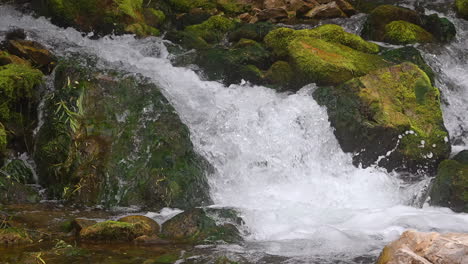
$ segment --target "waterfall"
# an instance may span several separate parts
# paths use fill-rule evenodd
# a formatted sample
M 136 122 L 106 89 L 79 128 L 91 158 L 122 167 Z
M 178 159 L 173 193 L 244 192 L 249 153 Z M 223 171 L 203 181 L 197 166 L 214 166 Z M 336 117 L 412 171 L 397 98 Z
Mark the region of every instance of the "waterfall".
M 73 29 L 58 28 L 45 19 L 23 15 L 4 5 L 0 10 L 0 37 L 11 26 L 24 28 L 32 39 L 39 41 L 61 56 L 76 52 L 98 56 L 102 67 L 113 67 L 144 75 L 161 87 L 191 131 L 193 142 L 198 152 L 205 156 L 216 169 L 210 177 L 211 195 L 217 205 L 239 208 L 249 233 L 246 239 L 253 249 L 272 254 L 292 256 L 345 256 L 376 255 L 386 243 L 396 238 L 406 229 L 413 228 L 423 231 L 468 232 L 468 214 L 456 214 L 445 208 L 436 208 L 426 205 L 422 208 L 413 207 L 413 202 L 428 185 L 429 178 L 413 184 L 405 182 L 394 173 L 388 173 L 378 168 L 357 168 L 352 165 L 351 156 L 341 150 L 330 126 L 325 108 L 319 106 L 310 95 L 316 87 L 310 84 L 294 94 L 278 93 L 271 89 L 246 83 L 227 87 L 219 82 L 204 80 L 191 69 L 173 66 L 163 40 L 159 38 L 136 39 L 131 36 L 110 36 L 94 40 Z M 437 86 L 441 88 L 445 98 L 444 115 L 454 142 L 460 146 L 467 143 L 468 135 L 468 77 L 466 59 L 460 52 L 467 54 L 467 36 L 448 46 L 434 49 L 437 54 L 425 49 L 425 56 L 435 69 L 440 69 Z M 463 26 L 466 35 L 467 23 L 454 19 L 460 32 Z

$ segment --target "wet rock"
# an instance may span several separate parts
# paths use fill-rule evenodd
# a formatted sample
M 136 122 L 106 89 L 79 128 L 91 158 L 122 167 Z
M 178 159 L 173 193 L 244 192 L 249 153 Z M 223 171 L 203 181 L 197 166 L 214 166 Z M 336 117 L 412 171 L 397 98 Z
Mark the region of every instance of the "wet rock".
M 426 233 L 414 231 L 405 231 L 399 239 L 386 246 L 382 252 L 376 264 L 420 263 L 425 264 L 437 263 L 442 264 L 462 264 L 468 262 L 468 234 L 463 234 L 451 233 L 447 234 L 431 233 Z
M 448 207 L 457 212 L 468 212 L 468 163 L 466 159 L 466 154 L 462 153 L 453 158 L 455 160 L 446 160 L 441 163 L 438 168 L 438 172 L 433 184 L 430 194 L 430 203 L 434 205 Z
M 219 15 L 217 16 L 212 16 L 207 20 L 200 24 L 190 26 L 185 29 L 185 32 L 194 36 L 200 38 L 208 43 L 216 43 L 222 40 L 222 38 L 226 35 L 228 31 L 234 29 L 235 25 L 234 21 L 228 18 Z
M 335 87 L 321 87 L 315 91 L 314 96 L 319 103 L 327 106 L 330 122 L 335 128 L 335 134 L 342 148 L 346 152 L 355 153 L 353 160 L 355 165 L 361 164 L 364 168 L 376 162 L 378 157 L 385 156 L 377 162 L 379 166 L 384 167 L 390 170 L 396 169 L 411 172 L 434 173 L 439 162 L 447 158 L 450 153 L 450 145 L 448 141 L 448 134 L 444 126 L 440 104 L 440 97 L 438 89 L 433 87 L 427 75 L 415 65 L 411 63 L 404 63 L 399 65 L 373 71 L 365 76 L 351 80 L 342 85 Z
M 29 167 L 21 160 L 12 160 L 8 162 L 0 169 L 2 173 L 0 175 L 0 203 L 8 204 L 11 203 L 35 203 L 41 200 L 41 196 L 39 195 L 38 190 L 26 184 L 33 182 L 33 173 L 30 167 Z
M 140 222 L 142 222 L 146 224 L 151 227 L 151 231 L 150 235 L 159 233 L 160 229 L 160 227 L 158 223 L 152 219 L 145 216 L 139 215 L 130 215 L 132 216 L 127 216 L 119 219 L 118 221 L 121 222 L 132 223 L 132 224 Z
M 320 5 L 307 12 L 304 16 L 310 18 L 321 19 L 334 18 L 343 17 L 347 17 L 346 13 L 343 12 L 340 8 L 337 3 L 333 1 L 334 2 L 327 3 L 329 4 Z
M 435 14 L 428 16 L 420 14 L 416 11 L 396 6 L 388 5 L 383 5 L 374 9 L 370 14 L 364 25 L 362 32 L 362 36 L 369 39 L 377 41 L 384 41 L 396 44 L 423 43 L 436 41 L 443 42 L 448 42 L 454 39 L 456 33 L 455 26 L 447 18 L 441 18 Z
M 21 229 L 15 228 L 0 228 L 0 246 L 7 246 L 23 244 L 28 244 L 33 242 L 30 238 L 27 232 Z
M 82 229 L 86 228 L 93 225 L 97 223 L 97 221 L 88 219 L 81 218 L 77 218 L 73 220 L 70 225 L 71 230 L 73 230 L 77 236 L 78 236 Z
M 56 58 L 55 60 L 54 55 L 38 42 L 18 39 L 16 40 L 9 40 L 7 43 L 7 51 L 12 54 L 27 60 L 31 62 L 33 66 L 38 67 L 42 72 L 46 74 L 50 73 L 53 69 L 56 63 Z
M 80 231 L 79 235 L 81 240 L 86 241 L 92 242 L 107 241 L 111 242 L 114 241 L 122 242 L 131 241 L 140 236 L 147 235 L 152 233 L 152 227 L 146 223 L 141 221 L 133 223 L 122 222 L 118 221 L 104 221 L 84 228 Z
M 91 66 L 81 67 L 79 61 L 71 59 L 58 66 L 55 77 L 55 92 L 45 101 L 44 116 L 45 122 L 38 133 L 34 157 L 39 173 L 40 183 L 48 188 L 49 197 L 63 199 L 85 205 L 105 204 L 109 206 L 118 204 L 124 206 L 135 205 L 148 207 L 157 210 L 166 207 L 186 208 L 205 204 L 209 202 L 208 187 L 204 172 L 210 168 L 207 162 L 194 151 L 188 128 L 183 124 L 174 109 L 156 86 L 136 77 L 125 76 L 124 73 L 99 71 Z
M 389 43 L 396 44 L 403 44 L 424 43 L 428 43 L 433 41 L 433 36 L 428 32 L 421 27 L 417 25 L 404 21 L 393 21 L 389 23 L 385 26 L 385 30 L 384 41 Z
M 198 208 L 196 209 L 191 209 L 182 213 L 177 215 L 163 224 L 162 229 L 161 237 L 172 240 L 191 243 L 195 243 L 223 241 L 230 243 L 236 243 L 241 241 L 242 239 L 236 227 L 230 223 L 218 223 L 207 215 L 207 213 L 202 209 Z
M 271 8 L 269 9 L 264 9 L 257 13 L 256 17 L 257 17 L 259 21 L 267 21 L 275 22 L 279 20 L 280 19 L 286 18 L 288 17 L 288 13 L 286 9 L 284 8 Z
M 170 244 L 171 242 L 167 240 L 161 238 L 157 235 L 152 235 L 150 236 L 146 235 L 142 235 L 144 236 L 137 237 L 133 242 L 140 245 L 161 245 Z
M 455 4 L 456 10 L 459 16 L 463 18 L 468 20 L 468 0 L 455 0 Z
M 335 1 L 339 7 L 347 16 L 351 16 L 357 13 L 357 12 L 354 7 L 350 3 L 345 0 L 337 0 Z
M 22 40 L 26 39 L 26 34 L 24 30 L 19 28 L 14 28 L 6 33 L 5 38 L 7 40 Z
M 453 160 L 457 161 L 463 164 L 468 165 L 468 150 L 463 150 L 453 157 Z
M 271 84 L 278 90 L 281 91 L 287 90 L 290 86 L 292 82 L 294 77 L 294 73 L 292 68 L 287 61 L 276 61 L 270 68 L 267 72 L 265 76 L 265 77 L 269 82 Z
M 296 73 L 296 86 L 299 87 L 305 84 L 313 82 L 323 85 L 332 84 L 338 84 L 348 80 L 356 76 L 364 75 L 369 71 L 389 65 L 377 55 L 365 53 L 366 52 L 377 52 L 379 49 L 377 45 L 369 43 L 357 36 L 346 32 L 340 27 L 335 25 L 325 25 L 323 26 L 309 30 L 294 30 L 285 28 L 277 29 L 269 33 L 265 38 L 265 43 L 273 52 L 278 58 L 286 58 Z
M 237 42 L 242 39 L 248 39 L 253 40 L 259 42 L 263 41 L 264 37 L 271 31 L 277 27 L 274 24 L 266 22 L 258 22 L 260 23 L 250 24 L 244 24 L 239 27 L 238 27 L 228 35 L 228 40 L 231 42 Z

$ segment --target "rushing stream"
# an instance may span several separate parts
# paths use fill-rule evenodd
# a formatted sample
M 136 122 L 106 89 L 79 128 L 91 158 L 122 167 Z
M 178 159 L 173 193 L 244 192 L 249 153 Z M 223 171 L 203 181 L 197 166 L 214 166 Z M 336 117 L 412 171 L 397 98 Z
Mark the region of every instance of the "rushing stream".
M 314 85 L 306 86 L 296 94 L 278 93 L 271 89 L 246 83 L 227 87 L 218 82 L 202 80 L 192 69 L 172 66 L 164 41 L 158 38 L 136 40 L 131 36 L 114 36 L 93 40 L 72 29 L 58 28 L 45 19 L 23 15 L 4 5 L 0 10 L 0 36 L 12 26 L 24 28 L 31 38 L 46 44 L 57 54 L 64 56 L 73 52 L 87 53 L 98 57 L 104 67 L 115 67 L 146 76 L 161 87 L 192 132 L 192 139 L 198 151 L 208 159 L 215 168 L 215 173 L 210 175 L 211 195 L 216 205 L 238 208 L 246 224 L 246 244 L 244 248 L 234 247 L 230 250 L 255 255 L 260 252 L 292 257 L 295 263 L 312 259 L 350 260 L 360 256 L 376 256 L 385 244 L 396 238 L 406 229 L 413 228 L 423 231 L 468 232 L 468 214 L 454 214 L 449 209 L 425 206 L 421 209 L 416 206 L 431 180 L 424 179 L 416 183 L 406 183 L 394 173 L 388 173 L 378 168 L 357 168 L 352 165 L 351 156 L 342 152 L 328 121 L 326 109 L 318 105 L 311 96 Z M 454 43 L 443 47 L 433 45 L 420 48 L 439 75 L 437 85 L 443 93 L 445 121 L 457 150 L 468 144 L 468 36 L 468 22 L 451 17 L 462 34 Z M 356 24 L 349 30 L 357 30 L 364 17 L 360 16 Z

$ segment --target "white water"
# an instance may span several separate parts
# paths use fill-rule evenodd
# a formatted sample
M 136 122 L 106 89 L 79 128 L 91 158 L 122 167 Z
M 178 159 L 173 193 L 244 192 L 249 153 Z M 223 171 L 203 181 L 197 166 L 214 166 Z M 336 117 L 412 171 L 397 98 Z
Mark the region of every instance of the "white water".
M 246 239 L 250 242 L 245 250 L 290 256 L 319 256 L 324 259 L 341 258 L 347 259 L 365 254 L 376 255 L 386 243 L 398 237 L 405 229 L 468 232 L 468 214 L 453 214 L 450 210 L 430 207 L 419 209 L 410 206 L 423 187 L 427 185 L 427 180 L 413 185 L 405 184 L 395 176 L 374 168 L 360 169 L 352 166 L 350 156 L 342 152 L 330 127 L 325 109 L 318 106 L 311 96 L 312 86 L 306 87 L 296 94 L 279 94 L 268 88 L 248 85 L 226 87 L 217 82 L 202 81 L 191 69 L 176 68 L 171 65 L 162 41 L 156 38 L 140 40 L 127 36 L 91 40 L 72 29 L 61 29 L 52 25 L 46 20 L 23 16 L 9 8 L 0 7 L 0 31 L 5 31 L 11 26 L 16 26 L 27 30 L 31 38 L 46 44 L 59 55 L 76 52 L 93 54 L 114 66 L 149 77 L 162 88 L 192 132 L 192 139 L 198 151 L 208 159 L 217 171 L 210 178 L 212 197 L 217 205 L 239 208 L 250 234 Z M 450 79 L 467 91 L 466 75 L 459 80 L 459 72 L 448 67 L 444 70 Z M 461 116 L 467 111 L 452 105 L 450 110 Z M 458 123 L 449 119 L 449 124 Z

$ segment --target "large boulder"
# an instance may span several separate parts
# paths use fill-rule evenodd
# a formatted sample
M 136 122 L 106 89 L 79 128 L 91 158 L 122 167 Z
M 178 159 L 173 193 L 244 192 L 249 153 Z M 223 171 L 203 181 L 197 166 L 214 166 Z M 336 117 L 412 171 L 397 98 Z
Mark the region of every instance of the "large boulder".
M 200 208 L 195 208 L 177 215 L 163 224 L 162 229 L 161 237 L 172 240 L 181 242 L 194 243 L 211 242 L 222 241 L 230 243 L 240 242 L 242 239 L 238 230 L 235 225 L 239 223 L 239 220 L 236 215 L 230 210 L 223 210 L 225 209 L 210 211 L 211 210 L 206 211 Z M 215 222 L 213 215 L 219 220 Z
M 183 124 L 174 109 L 156 86 L 140 78 L 128 76 L 122 73 L 101 71 L 90 66 L 82 67 L 79 61 L 71 59 L 60 64 L 56 71 L 54 92 L 46 98 L 44 110 L 44 124 L 38 132 L 34 158 L 37 165 L 41 185 L 48 187 L 50 198 L 60 198 L 91 205 L 95 204 L 114 205 L 139 205 L 158 209 L 165 207 L 187 208 L 202 205 L 210 202 L 205 174 L 210 165 L 194 151 L 188 128 Z
M 153 232 L 151 226 L 144 222 L 140 221 L 132 223 L 117 221 L 105 221 L 83 228 L 79 233 L 80 239 L 85 241 L 94 242 L 104 241 L 121 242 L 126 242 L 131 241 L 138 237 L 145 235 L 152 234 Z
M 321 87 L 315 91 L 314 96 L 320 104 L 327 106 L 330 122 L 335 129 L 335 134 L 340 144 L 345 152 L 351 152 L 355 154 L 353 158 L 356 165 L 361 164 L 365 167 L 375 163 L 390 170 L 396 169 L 414 172 L 434 172 L 439 162 L 447 158 L 450 153 L 450 145 L 448 141 L 448 134 L 444 126 L 440 104 L 440 95 L 438 89 L 432 86 L 431 82 L 427 75 L 413 63 L 404 63 L 396 66 L 379 69 L 335 87 Z
M 434 263 L 443 264 L 461 264 L 468 263 L 468 234 L 456 234 L 458 233 L 441 234 L 433 232 L 431 233 L 425 233 L 410 230 L 403 233 L 399 239 L 386 246 L 383 250 L 376 264 L 394 264 L 411 263 L 430 264 Z
M 463 151 L 453 158 L 453 160 L 446 160 L 441 163 L 438 168 L 438 173 L 434 181 L 430 194 L 431 204 L 441 206 L 448 207 L 457 212 L 468 212 L 468 151 Z
M 364 25 L 362 32 L 362 36 L 367 39 L 378 41 L 382 41 L 397 44 L 423 43 L 436 41 L 443 42 L 448 42 L 454 39 L 456 34 L 455 26 L 447 18 L 441 18 L 435 14 L 429 16 L 420 14 L 417 11 L 401 7 L 389 5 L 381 5 L 374 9 L 369 15 Z
M 468 0 L 456 0 L 455 2 L 456 10 L 459 16 L 463 18 L 468 20 Z
M 309 30 L 295 30 L 284 28 L 277 29 L 270 32 L 265 38 L 265 43 L 273 52 L 279 58 L 285 58 L 291 65 L 297 75 L 295 79 L 297 87 L 313 82 L 322 85 L 333 85 L 341 83 L 351 79 L 354 77 L 364 75 L 370 71 L 390 65 L 379 56 L 369 53 L 375 53 L 379 51 L 379 47 L 372 43 L 367 42 L 355 35 L 346 32 L 340 27 L 336 25 L 325 25 L 323 26 Z

